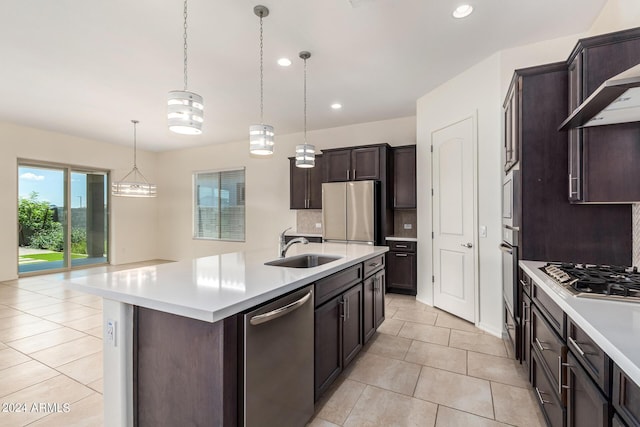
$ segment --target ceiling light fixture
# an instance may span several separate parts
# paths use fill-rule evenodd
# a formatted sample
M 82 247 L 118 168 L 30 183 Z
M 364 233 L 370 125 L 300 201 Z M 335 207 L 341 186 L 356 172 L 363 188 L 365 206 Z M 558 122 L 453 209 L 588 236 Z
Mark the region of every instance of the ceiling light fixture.
M 453 12 L 453 17 L 458 18 L 463 18 L 468 16 L 472 13 L 473 9 L 472 5 L 465 4 L 456 8 Z
M 258 155 L 269 155 L 273 153 L 274 145 L 274 130 L 273 126 L 264 124 L 263 117 L 263 18 L 269 15 L 269 11 L 267 7 L 260 5 L 254 7 L 254 12 L 260 19 L 260 124 L 251 125 L 249 129 L 250 145 L 250 153 Z
M 303 51 L 299 53 L 299 57 L 304 60 L 304 104 L 304 143 L 296 146 L 296 167 L 305 168 L 311 168 L 315 166 L 315 146 L 307 143 L 307 59 L 311 56 L 310 52 Z
M 132 170 L 119 181 L 114 181 L 112 184 L 112 196 L 135 197 L 156 197 L 157 193 L 157 188 L 155 184 L 149 183 L 142 173 L 137 169 L 137 154 L 136 131 L 136 127 L 139 121 L 135 120 L 131 120 L 134 128 L 134 147 L 133 166 Z
M 169 129 L 176 133 L 190 135 L 202 134 L 203 114 L 203 99 L 200 95 L 187 91 L 187 64 L 188 60 L 187 51 L 187 0 L 184 0 L 184 31 L 183 38 L 184 42 L 183 46 L 184 52 L 184 90 L 178 90 L 169 92 L 167 101 L 168 107 L 168 121 Z
M 292 63 L 292 61 L 290 59 L 286 58 L 281 58 L 277 60 L 278 65 L 279 65 L 283 67 L 287 67 L 291 65 Z
M 342 108 L 342 104 L 338 103 L 333 103 L 332 105 L 331 103 L 331 108 L 335 110 L 343 109 Z

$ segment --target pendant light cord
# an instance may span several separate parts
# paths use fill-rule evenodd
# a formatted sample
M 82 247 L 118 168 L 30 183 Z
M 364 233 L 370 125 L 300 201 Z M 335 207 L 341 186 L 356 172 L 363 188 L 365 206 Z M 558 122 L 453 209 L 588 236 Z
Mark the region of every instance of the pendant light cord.
M 307 145 L 307 60 L 308 59 L 304 58 L 304 87 L 303 91 L 304 103 L 304 144 Z
M 132 120 L 134 127 L 134 170 L 137 170 L 137 135 L 136 130 L 137 124 L 140 122 L 137 120 Z
M 184 44 L 183 49 L 184 47 L 184 91 L 187 92 L 187 64 L 188 60 L 187 49 L 188 45 L 187 44 L 187 18 L 188 14 L 187 9 L 187 0 L 184 0 L 184 10 L 183 14 L 184 20 L 184 35 L 183 33 Z
M 264 125 L 263 114 L 263 57 L 263 17 L 261 12 L 260 17 L 260 123 Z

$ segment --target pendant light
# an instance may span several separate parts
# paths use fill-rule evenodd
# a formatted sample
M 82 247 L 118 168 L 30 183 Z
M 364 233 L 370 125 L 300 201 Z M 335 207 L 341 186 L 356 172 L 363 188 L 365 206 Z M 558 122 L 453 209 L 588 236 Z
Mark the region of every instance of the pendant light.
M 142 173 L 138 170 L 136 161 L 137 157 L 136 128 L 139 121 L 135 120 L 131 120 L 134 128 L 134 160 L 132 170 L 119 181 L 114 181 L 112 184 L 112 196 L 137 197 L 156 197 L 157 193 L 157 188 L 155 184 L 149 183 Z
M 273 153 L 274 145 L 274 127 L 263 123 L 263 115 L 263 18 L 269 15 L 269 11 L 267 7 L 259 5 L 254 7 L 254 12 L 260 19 L 260 124 L 254 124 L 249 127 L 249 133 L 250 153 L 258 155 L 269 155 Z
M 296 167 L 305 168 L 311 168 L 315 166 L 315 146 L 307 143 L 307 59 L 311 57 L 311 52 L 303 51 L 299 53 L 299 57 L 304 60 L 304 143 L 296 146 L 296 152 L 295 156 L 296 160 Z
M 169 92 L 167 101 L 168 107 L 168 125 L 170 130 L 176 133 L 190 135 L 195 135 L 203 133 L 201 129 L 203 121 L 203 99 L 200 95 L 187 91 L 187 64 L 188 60 L 187 51 L 187 0 L 184 0 L 184 33 L 183 37 L 184 43 L 184 90 L 177 90 Z

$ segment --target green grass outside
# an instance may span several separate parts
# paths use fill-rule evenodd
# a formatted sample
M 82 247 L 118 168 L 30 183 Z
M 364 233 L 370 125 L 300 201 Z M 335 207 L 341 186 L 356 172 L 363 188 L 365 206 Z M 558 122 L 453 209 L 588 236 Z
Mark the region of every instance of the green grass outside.
M 20 258 L 28 258 L 36 260 L 44 261 L 48 262 L 55 261 L 63 261 L 63 252 L 53 252 L 51 253 L 35 254 L 25 255 L 21 255 Z M 71 254 L 72 259 L 82 258 L 86 258 L 88 256 L 84 254 Z

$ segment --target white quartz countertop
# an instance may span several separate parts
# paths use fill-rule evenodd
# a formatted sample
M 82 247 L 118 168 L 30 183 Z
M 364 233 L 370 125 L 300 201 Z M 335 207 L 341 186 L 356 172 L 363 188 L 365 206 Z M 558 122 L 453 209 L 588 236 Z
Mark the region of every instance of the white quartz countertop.
M 527 261 L 520 261 L 519 265 L 564 311 L 579 327 L 583 329 L 636 384 L 640 384 L 640 304 L 637 303 L 576 297 L 555 282 L 538 268 L 545 266 L 545 262 Z
M 313 268 L 290 268 L 263 265 L 277 258 L 277 246 L 270 250 L 259 250 L 225 254 L 115 272 L 92 275 L 65 281 L 65 285 L 71 289 L 96 295 L 113 300 L 205 321 L 214 322 L 243 311 L 311 283 L 316 280 L 388 251 L 388 247 L 343 243 L 311 243 L 293 245 L 287 253 L 287 257 L 299 254 L 324 254 L 341 256 L 338 260 Z

